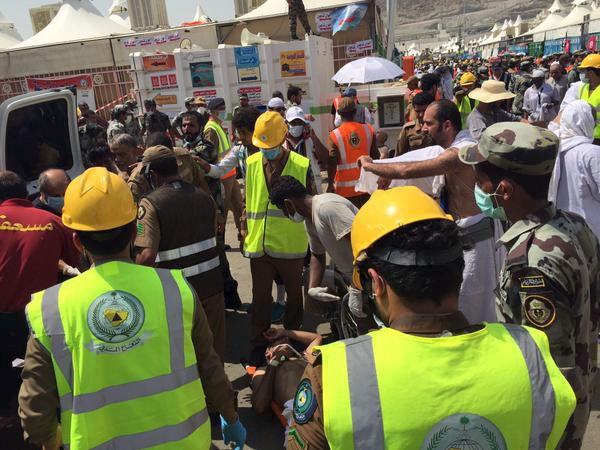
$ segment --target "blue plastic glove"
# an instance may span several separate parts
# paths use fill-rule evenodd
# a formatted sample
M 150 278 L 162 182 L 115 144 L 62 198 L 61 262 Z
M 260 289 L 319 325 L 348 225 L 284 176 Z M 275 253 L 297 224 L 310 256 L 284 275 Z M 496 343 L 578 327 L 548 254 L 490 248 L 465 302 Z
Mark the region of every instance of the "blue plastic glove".
M 242 450 L 244 446 L 246 439 L 247 433 L 245 428 L 242 424 L 239 419 L 235 423 L 229 424 L 221 415 L 221 426 L 224 443 L 227 445 L 233 442 L 235 446 L 233 450 Z

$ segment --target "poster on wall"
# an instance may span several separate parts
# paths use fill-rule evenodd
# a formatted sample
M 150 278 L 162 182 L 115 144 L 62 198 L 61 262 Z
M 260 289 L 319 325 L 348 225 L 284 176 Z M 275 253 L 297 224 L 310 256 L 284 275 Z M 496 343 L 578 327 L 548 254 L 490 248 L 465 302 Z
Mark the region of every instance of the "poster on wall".
M 215 81 L 213 68 L 213 64 L 209 61 L 210 62 L 202 62 L 190 63 L 190 70 L 192 82 L 192 87 L 211 87 L 215 86 Z
M 57 89 L 75 86 L 77 95 L 77 103 L 87 103 L 91 109 L 95 110 L 96 108 L 93 86 L 93 80 L 91 75 L 78 75 L 74 76 L 48 79 L 49 78 L 26 78 L 27 86 L 29 91 L 36 91 L 48 89 Z
M 207 102 L 217 97 L 217 90 L 215 89 L 206 89 L 202 90 L 198 90 L 193 92 L 193 96 L 196 97 L 201 97 Z
M 234 49 L 235 63 L 238 76 L 238 82 L 256 82 L 261 80 L 259 55 L 258 52 L 258 48 L 254 46 L 249 46 L 245 47 L 238 47 Z
M 157 54 L 158 55 L 143 56 L 143 63 L 144 71 L 149 72 L 155 72 L 173 70 L 175 69 L 175 60 L 173 55 Z
M 249 104 L 252 106 L 258 106 L 263 104 L 262 97 L 262 86 L 255 86 L 253 87 L 240 87 L 238 90 L 238 96 L 244 94 L 248 95 Z
M 152 89 L 177 88 L 177 79 L 176 74 L 172 74 L 168 74 L 152 76 L 150 77 Z
M 332 32 L 332 20 L 331 11 L 321 11 L 316 14 L 315 17 L 317 31 L 318 33 L 327 32 Z
M 281 77 L 284 78 L 289 77 L 306 76 L 306 62 L 304 50 L 295 50 L 291 51 L 284 51 L 280 53 L 280 57 Z

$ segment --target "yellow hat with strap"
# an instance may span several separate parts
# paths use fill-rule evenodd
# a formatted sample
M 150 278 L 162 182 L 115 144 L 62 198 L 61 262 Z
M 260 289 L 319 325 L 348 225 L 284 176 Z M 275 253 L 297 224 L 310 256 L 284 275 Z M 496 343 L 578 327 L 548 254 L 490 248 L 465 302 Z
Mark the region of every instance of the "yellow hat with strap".
M 288 129 L 282 116 L 277 111 L 269 111 L 260 115 L 256 122 L 252 141 L 254 146 L 264 149 L 269 149 L 274 148 L 280 145 L 284 142 Z
M 123 179 L 119 176 L 110 172 L 105 168 L 94 167 L 87 170 L 73 180 L 66 189 L 62 219 L 63 224 L 74 230 L 83 231 L 103 231 L 117 228 L 132 222 L 136 219 L 136 207 L 131 191 Z
M 413 186 L 405 186 L 384 191 L 380 190 L 375 191 L 371 197 L 359 211 L 354 220 L 351 232 L 351 241 L 354 265 L 353 281 L 356 287 L 361 287 L 357 263 L 363 256 L 366 250 L 372 246 L 383 237 L 396 230 L 411 224 L 422 221 L 436 219 L 453 221 L 452 216 L 445 213 L 436 201 L 419 189 Z

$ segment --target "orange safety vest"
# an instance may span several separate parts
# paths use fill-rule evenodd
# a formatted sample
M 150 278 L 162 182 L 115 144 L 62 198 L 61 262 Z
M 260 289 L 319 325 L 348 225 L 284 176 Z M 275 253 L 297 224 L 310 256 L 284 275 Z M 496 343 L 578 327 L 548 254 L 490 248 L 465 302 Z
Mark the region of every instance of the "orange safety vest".
M 359 157 L 365 155 L 369 155 L 374 136 L 374 131 L 371 125 L 354 122 L 344 122 L 341 126 L 330 132 L 330 138 L 339 150 L 339 157 L 335 179 L 335 191 L 337 194 L 347 198 L 363 195 L 363 192 L 355 192 L 355 187 L 360 175 L 360 170 L 357 163 Z

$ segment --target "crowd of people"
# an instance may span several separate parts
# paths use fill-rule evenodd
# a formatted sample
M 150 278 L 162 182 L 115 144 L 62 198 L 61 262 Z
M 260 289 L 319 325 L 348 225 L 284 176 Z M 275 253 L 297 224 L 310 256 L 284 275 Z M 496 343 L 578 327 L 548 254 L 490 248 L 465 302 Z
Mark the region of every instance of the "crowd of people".
M 332 104 L 329 135 L 319 137 L 310 124 L 316 119 L 302 108 L 302 89 L 291 85 L 286 94 L 274 92 L 263 113 L 251 106 L 245 94 L 231 113 L 223 98 L 187 97 L 184 110 L 172 120 L 147 99 L 141 116 L 133 100 L 114 107 L 108 123 L 86 105 L 79 105 L 81 151 L 87 170 L 72 180 L 61 168 L 40 173 L 38 197 L 32 200 L 24 179 L 15 172 L 0 171 L 0 313 L 2 341 L 2 416 L 18 411 L 26 442 L 48 449 L 210 448 L 211 426 L 220 428 L 225 442 L 241 449 L 249 433 L 239 419 L 236 396 L 224 370 L 226 337 L 238 331 L 226 328 L 226 309 L 244 310 L 229 262 L 224 230 L 231 210 L 241 251 L 248 260 L 252 283 L 248 372 L 252 375 L 253 407 L 258 414 L 274 410 L 286 427 L 287 449 L 581 448 L 596 382 L 600 279 L 600 136 L 596 107 L 600 107 L 600 54 L 548 57 L 425 64 L 406 82 L 405 123 L 395 143 L 374 126 L 374 112 L 360 102 L 355 88 L 343 86 Z M 302 330 L 305 297 L 349 310 L 361 336 L 337 341 Z M 342 290 L 326 287 L 327 257 L 346 287 Z M 374 176 L 378 189 L 363 189 L 361 179 Z

